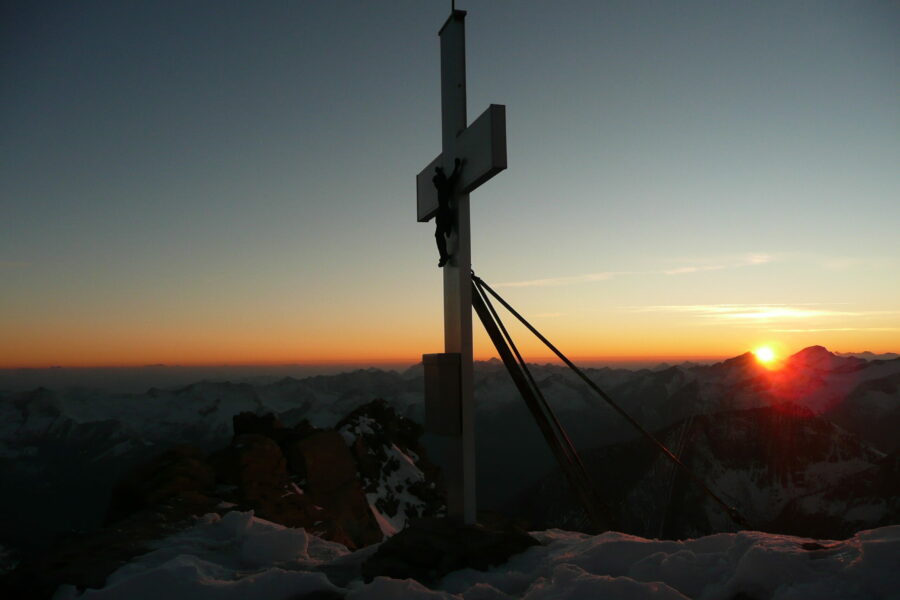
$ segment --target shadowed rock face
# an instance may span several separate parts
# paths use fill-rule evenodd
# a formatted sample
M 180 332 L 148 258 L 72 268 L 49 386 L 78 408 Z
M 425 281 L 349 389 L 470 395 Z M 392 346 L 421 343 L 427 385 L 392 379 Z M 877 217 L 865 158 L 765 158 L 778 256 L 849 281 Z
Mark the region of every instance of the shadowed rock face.
M 293 527 L 302 527 L 324 538 L 339 542 L 352 549 L 378 542 L 382 539 L 381 530 L 368 505 L 354 460 L 341 435 L 333 430 L 317 430 L 304 421 L 292 428 L 286 428 L 270 415 L 257 416 L 250 413 L 235 415 L 235 436 L 231 444 L 214 456 L 221 497 L 243 508 L 251 508 L 262 518 Z
M 412 525 L 383 543 L 373 555 L 362 565 L 362 574 L 365 581 L 371 581 L 376 575 L 402 579 L 411 578 L 427 584 L 434 583 L 450 572 L 466 568 L 482 570 L 507 562 L 510 557 L 540 543 L 523 531 L 510 526 L 504 527 L 487 527 L 480 525 L 462 526 L 449 519 L 430 518 L 413 521 Z
M 214 470 L 206 461 L 205 454 L 196 448 L 185 445 L 180 445 L 168 450 L 158 457 L 135 469 L 120 481 L 113 490 L 106 516 L 106 524 L 113 523 L 141 511 L 179 499 L 183 506 L 187 500 L 186 512 L 180 517 L 185 518 L 202 510 L 212 510 L 215 504 L 212 497 L 215 489 L 216 475 Z
M 343 543 L 349 547 L 360 547 L 379 542 L 384 536 L 367 502 L 355 461 L 341 435 L 334 430 L 315 433 L 301 443 L 301 449 L 304 458 L 308 495 L 315 506 L 325 507 L 319 525 L 312 528 L 312 532 L 322 531 L 322 537 Z

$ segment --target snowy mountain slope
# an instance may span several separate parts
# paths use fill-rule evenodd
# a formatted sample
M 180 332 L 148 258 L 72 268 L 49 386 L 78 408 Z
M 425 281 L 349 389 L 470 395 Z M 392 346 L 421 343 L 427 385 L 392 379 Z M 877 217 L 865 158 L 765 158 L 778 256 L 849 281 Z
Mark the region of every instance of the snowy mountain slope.
M 72 585 L 59 588 L 53 600 L 135 600 L 164 598 L 175 600 L 264 598 L 275 600 L 310 597 L 362 600 L 414 599 L 509 600 L 580 600 L 591 597 L 612 600 L 732 600 L 736 598 L 879 600 L 896 600 L 900 595 L 894 566 L 900 553 L 900 525 L 862 532 L 842 542 L 748 532 L 721 534 L 684 541 L 656 541 L 612 532 L 597 536 L 554 530 L 531 533 L 542 543 L 485 572 L 468 569 L 450 573 L 432 590 L 415 581 L 378 577 L 367 584 L 353 575 L 375 547 L 351 553 L 337 544 L 322 541 L 302 530 L 285 528 L 253 517 L 252 513 L 231 512 L 222 517 L 207 514 L 191 528 L 157 543 L 157 549 L 126 564 L 113 574 L 102 589 L 89 589 L 80 594 Z
M 884 452 L 894 452 L 900 449 L 900 438 L 897 434 L 900 429 L 900 373 L 894 373 L 877 379 L 870 379 L 857 386 L 845 399 L 824 413 L 825 417 L 844 428 L 862 437 Z
M 900 501 L 879 483 L 884 455 L 809 410 L 791 404 L 694 416 L 658 433 L 658 437 L 679 456 L 690 469 L 759 528 L 805 534 L 809 527 L 834 537 L 867 527 L 894 522 L 900 515 L 893 507 Z M 676 537 L 703 535 L 718 531 L 734 531 L 736 526 L 728 516 L 677 468 L 648 443 L 641 440 L 584 451 L 581 455 L 606 504 L 611 508 L 616 529 L 641 535 Z M 557 469 L 548 477 L 510 503 L 507 510 L 531 520 L 536 527 L 557 526 L 583 530 L 588 523 Z M 798 499 L 850 486 L 857 496 L 835 495 L 830 509 L 820 504 L 795 504 Z M 881 511 L 874 509 L 856 519 L 855 528 L 847 525 L 841 510 L 881 500 Z M 788 504 L 794 502 L 793 518 L 786 519 L 781 516 Z
M 790 501 L 769 528 L 776 531 L 789 531 L 801 522 L 805 532 L 815 535 L 827 532 L 838 537 L 847 536 L 858 530 L 880 525 L 894 524 L 900 521 L 900 453 L 896 452 L 876 461 L 873 467 L 845 477 L 835 484 L 807 494 L 801 494 Z

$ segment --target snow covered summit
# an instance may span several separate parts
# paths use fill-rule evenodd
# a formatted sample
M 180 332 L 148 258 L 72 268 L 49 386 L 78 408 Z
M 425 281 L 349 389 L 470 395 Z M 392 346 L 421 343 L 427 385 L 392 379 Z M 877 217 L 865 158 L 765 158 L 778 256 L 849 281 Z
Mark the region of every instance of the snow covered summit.
M 900 596 L 896 567 L 900 551 L 900 526 L 864 531 L 842 542 L 748 532 L 721 534 L 681 541 L 652 540 L 611 532 L 595 536 L 556 530 L 531 532 L 541 543 L 486 571 L 467 569 L 450 573 L 430 589 L 415 580 L 378 577 L 366 584 L 358 575 L 360 566 L 373 551 L 373 547 L 351 553 L 338 544 L 324 541 L 300 529 L 291 529 L 256 518 L 250 513 L 231 512 L 224 516 L 206 515 L 193 527 L 159 542 L 156 549 L 119 568 L 101 589 L 90 589 L 80 593 L 72 585 L 59 588 L 52 600 L 278 600 L 327 599 L 366 600 L 582 600 L 592 598 L 608 600 L 764 600 L 897 600 Z

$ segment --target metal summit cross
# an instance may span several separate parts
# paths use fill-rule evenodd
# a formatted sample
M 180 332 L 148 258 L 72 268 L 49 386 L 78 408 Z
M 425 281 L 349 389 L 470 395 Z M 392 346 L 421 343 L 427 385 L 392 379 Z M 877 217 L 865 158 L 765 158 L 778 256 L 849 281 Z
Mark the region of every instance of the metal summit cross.
M 447 245 L 450 258 L 443 271 L 444 323 L 444 353 L 424 355 L 426 411 L 426 431 L 450 437 L 445 472 L 448 493 L 448 515 L 470 525 L 476 521 L 472 324 L 472 301 L 469 193 L 507 167 L 506 153 L 505 106 L 493 104 L 468 127 L 466 111 L 465 40 L 464 19 L 467 12 L 454 9 L 440 30 L 441 62 L 442 153 L 417 175 L 417 220 L 427 223 L 438 211 L 438 193 L 433 179 L 436 167 L 442 167 L 445 173 L 452 173 L 457 158 L 464 161 L 449 203 L 452 225 Z

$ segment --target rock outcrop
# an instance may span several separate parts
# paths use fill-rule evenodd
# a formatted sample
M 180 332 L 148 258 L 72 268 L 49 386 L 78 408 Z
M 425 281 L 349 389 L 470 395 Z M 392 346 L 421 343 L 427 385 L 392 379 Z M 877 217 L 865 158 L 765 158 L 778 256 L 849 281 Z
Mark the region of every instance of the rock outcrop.
M 466 568 L 484 571 L 491 567 L 505 563 L 512 556 L 540 543 L 523 531 L 510 526 L 502 527 L 488 527 L 481 525 L 461 525 L 445 517 L 414 520 L 411 525 L 382 544 L 375 553 L 362 564 L 362 574 L 365 581 L 371 581 L 376 575 L 402 579 L 411 578 L 427 584 L 434 583 L 450 572 Z
M 369 504 L 378 512 L 383 530 L 387 535 L 404 528 L 409 519 L 442 516 L 445 512 L 445 493 L 439 469 L 427 460 L 424 447 L 419 443 L 424 429 L 416 423 L 401 417 L 383 400 L 376 400 L 353 411 L 335 426 L 349 447 L 356 464 Z
M 209 511 L 254 510 L 258 516 L 291 527 L 303 527 L 314 534 L 355 549 L 378 542 L 402 528 L 408 518 L 439 515 L 445 508 L 439 470 L 427 460 L 419 441 L 422 427 L 400 416 L 383 400 L 376 400 L 353 411 L 333 429 L 317 429 L 304 420 L 292 427 L 285 427 L 273 414 L 241 413 L 233 417 L 234 436 L 228 445 L 208 456 L 191 446 L 178 446 L 134 470 L 115 487 L 106 521 L 111 525 L 142 511 L 159 512 L 174 520 Z

